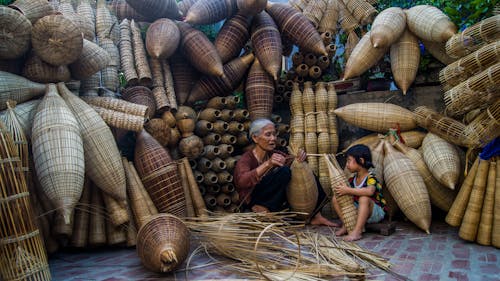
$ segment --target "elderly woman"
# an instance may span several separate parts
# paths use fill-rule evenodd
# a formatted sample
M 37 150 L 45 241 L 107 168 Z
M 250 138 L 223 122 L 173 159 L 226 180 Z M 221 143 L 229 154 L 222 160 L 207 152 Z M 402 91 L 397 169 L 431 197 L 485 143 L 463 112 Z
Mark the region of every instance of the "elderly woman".
M 255 146 L 243 154 L 237 163 L 234 172 L 234 183 L 244 203 L 254 212 L 273 212 L 280 211 L 288 207 L 286 192 L 288 184 L 291 178 L 291 171 L 289 166 L 293 160 L 292 157 L 283 152 L 275 150 L 276 146 L 277 132 L 274 123 L 267 119 L 258 119 L 252 122 L 249 131 L 249 135 Z M 310 224 L 334 226 L 338 226 L 323 217 L 318 210 L 314 215 Z M 319 196 L 317 202 L 316 210 L 324 199 L 326 195 L 321 186 L 317 184 Z M 295 159 L 295 161 L 304 161 L 306 158 L 306 153 L 301 149 Z

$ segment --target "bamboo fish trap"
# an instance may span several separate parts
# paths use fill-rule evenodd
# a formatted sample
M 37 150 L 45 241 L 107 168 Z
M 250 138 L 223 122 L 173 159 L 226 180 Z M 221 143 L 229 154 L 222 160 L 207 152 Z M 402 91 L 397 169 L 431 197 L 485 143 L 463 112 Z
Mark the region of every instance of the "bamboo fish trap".
M 390 48 L 391 69 L 394 77 L 395 82 L 405 95 L 416 77 L 420 62 L 420 49 L 417 37 L 411 33 L 407 28 L 398 40 Z
M 188 228 L 180 218 L 170 214 L 158 214 L 151 217 L 149 221 L 140 228 L 137 235 L 137 252 L 144 266 L 151 271 L 164 273 L 173 271 L 182 264 L 189 254 L 190 238 L 190 233 Z
M 272 76 L 274 80 L 277 80 L 281 69 L 282 51 L 282 45 L 281 36 L 277 26 L 267 12 L 262 12 L 253 18 L 251 36 L 251 40 L 254 51 L 255 54 L 264 69 Z
M 390 129 L 398 126 L 403 131 L 407 131 L 416 128 L 416 124 L 414 120 L 414 114 L 407 109 L 394 104 L 384 103 L 356 103 L 341 107 L 335 110 L 334 113 L 345 121 L 358 127 L 377 132 L 385 133 Z
M 178 52 L 172 56 L 170 61 L 170 65 L 174 82 L 174 90 L 176 97 L 178 105 L 184 105 L 194 84 L 199 78 L 200 74 L 185 58 L 180 52 Z
M 145 17 L 151 22 L 157 19 L 162 18 L 178 19 L 180 16 L 180 14 L 176 0 L 166 0 L 162 1 L 150 0 L 127 0 L 126 2 L 137 12 Z
M 73 62 L 69 66 L 71 74 L 74 78 L 79 80 L 89 78 L 94 74 L 107 66 L 111 59 L 110 55 L 105 50 L 94 43 L 85 39 L 84 38 L 83 47 L 80 56 Z
M 328 55 L 327 53 L 321 37 L 313 25 L 304 15 L 287 4 L 279 3 L 274 3 L 268 2 L 266 10 L 279 27 L 281 33 L 285 35 L 295 44 L 300 47 L 300 49 L 308 52 L 312 52 L 319 55 Z
M 118 147 L 111 131 L 99 115 L 86 103 L 71 93 L 62 82 L 57 85 L 59 93 L 71 110 L 80 126 L 80 130 L 83 143 L 86 172 L 92 181 L 107 194 L 119 201 L 126 201 L 126 187 L 125 176 Z
M 31 132 L 34 114 L 36 110 L 35 110 L 41 100 L 30 100 L 32 101 L 25 102 L 17 105 L 12 109 L 13 113 L 17 116 L 18 121 L 23 130 L 25 136 L 29 139 L 31 138 Z M 4 111 L 0 111 L 0 121 L 7 123 L 8 115 L 11 114 L 9 109 Z
M 380 60 L 388 50 L 387 48 L 374 48 L 370 40 L 371 32 L 367 32 L 356 45 L 350 55 L 345 67 L 344 75 L 343 80 L 345 80 L 361 75 Z
M 425 40 L 436 42 L 444 42 L 451 38 L 457 32 L 457 28 L 447 15 L 443 13 L 440 9 L 429 5 L 418 5 L 412 7 L 406 11 L 407 24 L 409 29 L 417 36 Z
M 374 19 L 378 12 L 377 11 L 371 4 L 364 0 L 343 0 L 344 4 L 345 4 L 348 11 L 355 17 L 357 21 L 361 23 L 361 25 L 366 25 L 372 23 Z
M 255 120 L 261 118 L 270 118 L 272 113 L 274 92 L 275 92 L 274 82 L 272 78 L 262 67 L 257 57 L 253 63 L 250 69 L 246 80 L 245 91 L 246 102 L 250 117 L 251 120 Z
M 178 3 L 178 8 L 182 15 L 185 16 L 187 13 L 189 9 L 194 3 L 198 1 L 199 0 L 183 0 L 179 2 Z
M 66 82 L 71 80 L 71 74 L 69 69 L 67 65 L 55 66 L 51 65 L 43 61 L 37 56 L 33 53 L 31 53 L 25 63 L 23 70 L 23 76 L 35 82 L 44 83 L 49 83 Z
M 157 59 L 166 59 L 170 57 L 176 50 L 180 40 L 180 32 L 177 26 L 173 21 L 169 19 L 163 18 L 164 19 L 159 19 L 152 23 L 149 27 L 146 34 L 146 42 L 145 42 L 147 51 L 150 56 Z
M 495 212 L 494 208 L 495 194 L 497 174 L 497 158 L 490 159 L 488 175 L 484 196 L 484 200 L 481 207 L 481 218 L 479 223 L 478 228 L 476 239 L 477 243 L 483 245 L 491 245 L 492 236 L 493 228 L 493 217 Z
M 375 48 L 386 48 L 388 47 L 398 40 L 398 39 L 403 33 L 405 29 L 406 25 L 406 14 L 401 8 L 397 7 L 391 7 L 382 11 L 374 20 L 372 25 L 370 38 L 372 43 Z
M 327 5 L 326 1 L 320 0 L 310 0 L 305 7 L 302 12 L 303 15 L 307 18 L 308 18 L 315 28 L 318 28 L 320 22 L 323 16 L 323 14 L 327 7 L 326 5 Z
M 455 61 L 457 59 L 450 57 L 446 52 L 446 48 L 445 50 L 446 43 L 444 42 L 435 42 L 424 40 L 420 38 L 420 39 L 423 44 L 425 48 L 431 55 L 442 63 L 446 65 L 448 65 Z
M 140 132 L 144 126 L 145 120 L 144 116 L 139 116 L 126 113 L 92 105 L 92 107 L 101 117 L 109 126 L 122 129 L 129 130 L 136 132 Z
M 422 148 L 425 162 L 437 180 L 447 187 L 453 190 L 458 182 L 461 169 L 460 159 L 456 147 L 449 143 L 447 141 L 432 133 L 428 133 L 422 143 Z
M 449 90 L 444 93 L 444 99 L 446 106 L 446 114 L 452 116 L 459 116 L 464 114 L 471 110 L 478 108 L 483 108 L 498 99 L 500 92 L 498 85 L 500 81 L 500 61 L 494 65 L 489 67 L 483 71 L 473 76 Z
M 0 230 L 0 243 L 1 247 L 0 262 L 0 275 L 6 280 L 18 280 L 22 279 L 45 280 L 50 280 L 51 276 L 48 264 L 47 255 L 40 232 L 36 224 L 25 177 L 22 167 L 21 161 L 27 161 L 27 159 L 21 159 L 15 146 L 14 141 L 2 122 L 0 122 L 0 172 L 0 183 L 2 212 L 0 216 L 2 223 Z
M 0 9 L 0 23 L 2 26 L 2 30 L 0 34 L 2 37 L 0 44 L 0 59 L 14 59 L 20 57 L 28 51 L 31 43 L 32 25 L 28 18 L 19 12 L 9 7 L 1 6 Z
M 494 139 L 499 136 L 500 128 L 500 100 L 496 99 L 498 100 L 493 104 L 484 110 L 470 123 L 466 126 L 465 130 L 464 135 L 474 143 L 479 143 L 482 148 Z
M 199 0 L 192 4 L 192 6 L 188 10 L 184 21 L 193 25 L 201 25 L 212 24 L 220 21 L 224 19 L 232 17 L 238 10 L 236 1 L 232 0 Z
M 74 206 L 79 200 L 83 188 L 85 167 L 83 146 L 78 123 L 72 113 L 63 100 L 58 94 L 55 84 L 48 84 L 45 95 L 38 107 L 34 117 L 32 133 L 32 146 L 35 168 L 39 181 L 44 192 L 52 202 L 55 208 L 63 215 L 65 223 L 69 224 L 71 220 Z M 61 142 L 68 144 L 62 147 Z
M 146 114 L 146 118 L 151 119 L 154 117 L 156 110 L 156 103 L 151 91 L 149 88 L 141 86 L 130 87 L 125 89 L 122 94 L 124 100 L 133 103 L 143 105 L 147 107 Z
M 21 103 L 41 95 L 45 93 L 45 85 L 31 81 L 23 77 L 7 72 L 0 71 L 0 110 L 3 110 L 7 108 L 6 103 L 9 100 L 13 100 L 17 102 L 17 103 Z
M 14 9 L 22 13 L 25 17 L 29 19 L 32 24 L 33 24 L 39 19 L 47 15 L 52 14 L 54 10 L 48 1 L 42 0 L 17 0 L 7 6 Z
M 425 106 L 418 106 L 414 111 L 416 121 L 419 126 L 424 128 L 451 143 L 462 146 L 469 147 L 477 147 L 480 143 L 475 143 L 466 137 L 465 133 L 466 125 L 452 118 L 447 117 L 440 114 Z
M 339 10 L 339 14 L 340 18 L 339 19 L 341 27 L 341 28 L 347 32 L 351 32 L 352 31 L 360 26 L 359 22 L 354 17 L 347 9 L 343 1 L 337 1 L 338 4 L 340 8 Z
M 244 14 L 250 15 L 254 16 L 261 12 L 265 9 L 267 2 L 267 0 L 236 0 L 238 9 L 239 10 Z
M 132 41 L 130 33 L 130 25 L 128 20 L 124 19 L 120 24 L 120 41 L 119 46 L 121 67 L 123 71 L 127 85 L 138 85 L 138 75 L 135 68 L 135 61 L 132 46 Z
M 337 161 L 334 155 L 324 155 L 328 168 L 330 180 L 330 187 L 341 209 L 342 213 L 340 215 L 345 226 L 349 233 L 353 230 L 356 224 L 357 216 L 357 210 L 354 204 L 352 196 L 348 195 L 340 195 L 342 196 L 335 195 L 334 188 L 339 185 L 349 185 L 349 184 L 345 175 Z
M 145 118 L 147 114 L 148 107 L 142 104 L 137 104 L 120 99 L 116 98 L 106 97 L 83 97 L 82 99 L 89 104 L 95 106 L 111 110 L 120 112 Z
M 251 19 L 244 14 L 240 13 L 225 21 L 215 39 L 214 44 L 221 58 L 222 63 L 225 63 L 238 56 L 241 50 L 250 37 L 250 32 L 249 34 Z
M 339 8 L 338 1 L 334 0 L 330 0 L 328 1 L 327 2 L 327 6 L 319 23 L 318 30 L 319 32 L 323 32 L 324 33 L 328 32 L 332 35 L 336 33 L 337 29 L 337 24 L 339 16 Z
M 444 90 L 449 90 L 463 81 L 493 65 L 500 61 L 500 40 L 487 45 L 472 53 L 450 64 L 441 70 L 439 74 L 439 78 Z
M 114 23 L 113 18 L 110 11 L 106 5 L 106 1 L 104 0 L 98 0 L 96 6 L 95 14 L 96 27 L 95 25 L 96 34 L 100 39 L 109 38 L 110 38 Z
M 141 32 L 139 27 L 134 20 L 131 20 L 130 25 L 130 29 L 132 37 L 131 36 L 132 41 L 134 57 L 135 66 L 138 75 L 139 83 L 142 86 L 150 87 L 152 83 L 152 77 L 150 68 L 148 63 L 147 56 L 142 37 Z
M 291 207 L 292 211 L 306 213 L 306 217 L 310 216 L 316 207 L 318 196 L 318 190 L 316 184 L 316 180 L 312 170 L 306 162 L 300 162 L 295 160 L 290 167 L 291 171 L 291 178 L 286 191 L 287 200 Z M 292 154 L 296 154 L 296 151 L 292 148 Z
M 454 58 L 458 58 L 463 57 L 475 51 L 489 43 L 494 42 L 500 38 L 500 15 L 496 15 L 483 20 L 467 28 L 450 38 L 446 43 L 446 50 L 447 54 Z
M 429 196 L 424 182 L 413 162 L 403 154 L 397 151 L 386 141 L 384 145 L 385 154 L 384 161 L 384 176 L 387 187 L 401 210 L 410 221 L 429 234 L 429 230 L 431 222 L 431 209 Z

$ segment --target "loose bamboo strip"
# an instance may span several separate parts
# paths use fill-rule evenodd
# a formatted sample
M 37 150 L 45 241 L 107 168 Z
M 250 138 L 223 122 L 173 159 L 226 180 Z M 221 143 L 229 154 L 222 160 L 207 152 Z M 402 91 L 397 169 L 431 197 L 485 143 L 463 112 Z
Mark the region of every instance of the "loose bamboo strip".
M 132 18 L 130 24 L 130 28 L 132 36 L 132 42 L 134 57 L 135 66 L 137 73 L 140 85 L 143 86 L 150 87 L 152 84 L 152 77 L 150 68 L 147 60 L 147 56 L 146 51 L 139 26 L 135 22 Z
M 136 132 L 139 132 L 144 128 L 145 118 L 140 116 L 125 113 L 92 105 L 92 108 L 97 112 L 106 123 L 110 126 L 122 129 L 129 130 Z
M 128 20 L 124 19 L 120 24 L 120 42 L 119 46 L 120 52 L 120 57 L 121 67 L 123 71 L 127 85 L 138 85 L 138 75 L 135 68 L 135 63 L 133 50 L 132 45 L 132 41 L 130 33 L 130 25 Z
M 161 62 L 163 63 L 162 64 L 164 76 L 164 87 L 166 91 L 166 95 L 169 101 L 171 110 L 177 110 L 178 106 L 177 101 L 174 85 L 174 81 L 169 61 L 165 60 Z
M 450 225 L 456 227 L 460 226 L 467 206 L 472 189 L 476 175 L 479 162 L 479 156 L 475 161 L 461 186 L 457 195 L 445 219 L 446 222 Z
M 208 214 L 205 204 L 196 180 L 195 180 L 191 166 L 187 158 L 183 158 L 182 160 L 183 162 L 188 180 L 190 193 L 193 204 L 194 209 L 197 217 L 205 218 L 209 215 Z
M 479 223 L 477 235 L 476 240 L 479 244 L 488 246 L 491 245 L 492 231 L 493 220 L 493 216 L 495 212 L 494 207 L 494 196 L 495 196 L 497 163 L 493 158 L 490 163 L 485 193 L 481 211 L 481 218 Z
M 490 161 L 481 159 L 480 158 L 478 167 L 468 202 L 459 231 L 459 237 L 465 240 L 470 241 L 475 241 L 477 236 L 477 232 L 480 220 L 481 210 L 483 204 L 484 194 L 488 177 L 489 165 Z

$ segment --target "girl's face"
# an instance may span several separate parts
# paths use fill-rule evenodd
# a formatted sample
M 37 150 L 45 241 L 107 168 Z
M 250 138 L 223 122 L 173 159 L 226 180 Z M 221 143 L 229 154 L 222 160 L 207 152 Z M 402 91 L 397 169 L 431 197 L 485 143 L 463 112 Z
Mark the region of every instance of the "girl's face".
M 252 138 L 258 147 L 265 151 L 271 151 L 275 149 L 276 145 L 276 138 L 277 134 L 275 126 L 271 124 L 268 125 L 264 127 L 263 127 L 259 135 L 257 136 L 254 135 Z
M 346 168 L 352 173 L 359 172 L 363 167 L 359 164 L 357 163 L 355 158 L 354 157 L 349 155 L 346 160 Z M 363 159 L 360 160 L 363 161 Z

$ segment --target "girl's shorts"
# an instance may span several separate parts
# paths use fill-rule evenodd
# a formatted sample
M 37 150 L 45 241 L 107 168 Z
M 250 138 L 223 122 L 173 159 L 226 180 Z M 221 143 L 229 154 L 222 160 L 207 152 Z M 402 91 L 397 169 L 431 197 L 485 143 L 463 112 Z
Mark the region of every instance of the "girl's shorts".
M 384 211 L 379 205 L 374 202 L 373 207 L 373 209 L 370 217 L 368 218 L 367 223 L 377 223 L 383 220 L 385 216 L 385 212 Z M 356 204 L 355 205 L 357 209 L 359 204 L 356 201 L 354 204 Z

